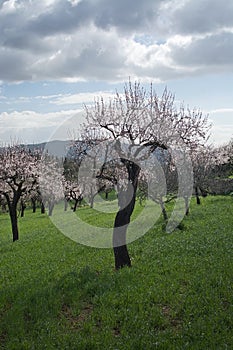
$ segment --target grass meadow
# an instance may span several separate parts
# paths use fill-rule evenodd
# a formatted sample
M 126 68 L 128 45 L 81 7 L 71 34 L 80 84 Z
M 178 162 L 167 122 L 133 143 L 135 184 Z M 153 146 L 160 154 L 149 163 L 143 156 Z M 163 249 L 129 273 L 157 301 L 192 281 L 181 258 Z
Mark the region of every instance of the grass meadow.
M 128 245 L 133 268 L 125 268 L 119 271 L 114 270 L 113 250 L 88 247 L 77 243 L 64 236 L 53 224 L 47 215 L 40 214 L 39 209 L 34 215 L 29 207 L 26 211 L 25 218 L 19 218 L 20 237 L 19 241 L 12 243 L 10 221 L 7 214 L 0 214 L 0 349 L 19 350 L 58 350 L 93 350 L 98 349 L 121 350 L 168 349 L 224 350 L 233 348 L 233 196 L 210 196 L 203 199 L 199 207 L 192 198 L 190 215 L 183 220 L 183 229 L 169 234 L 162 230 L 163 222 L 161 217 L 145 236 Z M 106 214 L 81 206 L 76 214 L 91 224 L 113 226 L 114 214 Z M 142 210 L 137 203 L 135 216 Z

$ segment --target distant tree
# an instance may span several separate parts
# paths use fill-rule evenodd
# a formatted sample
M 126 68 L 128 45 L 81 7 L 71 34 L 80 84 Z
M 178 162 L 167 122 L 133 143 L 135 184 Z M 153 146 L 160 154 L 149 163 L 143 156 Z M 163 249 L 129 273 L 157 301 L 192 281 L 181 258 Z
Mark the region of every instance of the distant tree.
M 6 212 L 7 210 L 7 203 L 5 198 L 4 195 L 0 194 L 0 204 L 2 212 Z
M 94 129 L 86 129 L 84 133 L 81 136 L 82 143 L 78 142 L 78 148 L 76 148 L 77 160 L 80 161 L 79 166 L 80 166 L 85 156 L 89 163 L 88 170 L 88 174 L 82 175 L 82 190 L 86 195 L 86 199 L 91 208 L 94 208 L 94 203 L 96 196 L 102 192 L 106 191 L 106 195 L 110 191 L 110 187 L 113 187 L 111 179 L 107 176 L 106 178 L 106 171 L 112 171 L 111 167 L 107 163 L 109 152 L 108 145 L 102 146 L 103 137 L 98 134 L 98 130 Z M 102 167 L 102 174 L 105 169 L 105 178 L 100 176 L 99 169 L 99 165 L 100 161 L 104 163 L 104 170 Z M 98 180 L 96 183 L 96 178 Z
M 201 146 L 203 147 L 198 147 L 194 150 L 192 152 L 192 156 L 191 154 L 192 159 L 194 178 L 194 193 L 196 198 L 196 202 L 198 205 L 201 204 L 200 194 L 204 197 L 207 195 L 208 191 L 208 182 L 213 173 L 213 170 L 216 165 L 216 154 L 215 149 L 211 146 Z
M 65 181 L 63 185 L 64 188 L 65 198 L 67 202 L 72 201 L 74 202 L 73 209 L 74 213 L 76 211 L 78 207 L 81 203 L 83 199 L 83 190 L 82 186 L 77 183 L 79 182 L 69 181 Z
M 176 109 L 173 95 L 165 89 L 161 97 L 156 94 L 152 85 L 148 92 L 140 83 L 136 82 L 133 84 L 130 82 L 125 85 L 124 94 L 116 93 L 115 98 L 106 102 L 102 99 L 96 100 L 93 108 L 88 106 L 85 107 L 87 121 L 85 125 L 85 131 L 97 130 L 99 136 L 104 140 L 108 140 L 111 144 L 118 156 L 119 161 L 124 168 L 127 174 L 128 182 L 123 186 L 119 186 L 118 199 L 119 209 L 115 218 L 113 234 L 113 245 L 115 260 L 115 268 L 118 269 L 124 266 L 131 266 L 131 262 L 126 243 L 126 232 L 134 209 L 140 171 L 141 171 L 140 160 L 147 157 L 158 148 L 167 149 L 171 146 L 179 144 L 185 145 L 190 149 L 205 141 L 209 127 L 207 118 L 203 118 L 202 113 L 198 110 L 185 109 L 183 105 Z
M 25 196 L 21 196 L 20 203 L 20 217 L 24 217 L 25 210 L 27 206 L 26 201 L 27 203 L 27 194 L 23 195 Z
M 155 154 L 154 157 L 151 157 L 151 165 L 154 170 L 149 172 L 147 176 L 148 180 L 150 198 L 154 201 L 159 204 L 162 212 L 165 223 L 168 219 L 168 215 L 166 210 L 165 203 L 169 202 L 177 197 L 178 187 L 178 182 L 176 169 L 174 165 L 172 160 L 171 155 L 168 150 L 162 149 L 158 149 L 158 155 Z
M 233 143 L 232 139 L 229 143 L 220 146 L 213 149 L 213 164 L 208 181 L 208 191 L 212 194 L 228 194 L 233 192 L 233 177 L 232 179 L 233 171 Z
M 36 212 L 37 204 L 37 203 L 41 203 L 41 194 L 39 190 L 39 185 L 38 180 L 34 185 L 29 192 L 29 201 L 30 199 L 32 206 L 32 210 L 34 214 Z
M 99 192 L 103 192 L 105 195 L 105 196 L 106 201 L 109 197 L 109 195 L 114 189 L 114 185 L 111 181 L 107 180 L 103 180 L 105 181 L 100 181 L 99 184 Z
M 19 235 L 17 213 L 17 206 L 20 200 L 33 186 L 35 184 L 37 175 L 37 167 L 39 160 L 39 156 L 37 152 L 32 152 L 28 149 L 19 145 L 13 145 L 1 149 L 0 156 L 0 194 L 4 196 L 6 200 L 8 206 L 12 229 L 13 241 L 19 240 Z
M 226 144 L 215 148 L 215 162 L 214 173 L 215 177 L 217 176 L 221 178 L 226 178 L 232 175 L 233 173 L 233 139 Z
M 38 172 L 39 180 L 39 188 L 41 196 L 41 205 L 42 211 L 44 211 L 44 207 L 48 206 L 48 216 L 52 216 L 53 211 L 54 207 L 60 200 L 64 199 L 64 190 L 63 188 L 64 178 L 62 170 L 62 165 L 60 160 L 55 157 L 48 154 L 43 154 Z

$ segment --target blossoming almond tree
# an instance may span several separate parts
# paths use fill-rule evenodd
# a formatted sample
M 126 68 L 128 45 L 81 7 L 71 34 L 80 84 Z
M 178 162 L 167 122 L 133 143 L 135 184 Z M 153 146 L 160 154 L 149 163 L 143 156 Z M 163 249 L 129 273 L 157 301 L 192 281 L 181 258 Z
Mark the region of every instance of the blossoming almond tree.
M 24 194 L 32 188 L 36 181 L 37 173 L 37 166 L 39 159 L 38 152 L 32 152 L 28 149 L 19 145 L 12 145 L 1 149 L 0 154 L 0 194 L 4 196 L 6 200 L 8 206 L 12 229 L 13 241 L 19 240 L 18 222 L 17 217 L 17 206 L 20 200 Z
M 41 198 L 44 206 L 48 206 L 48 216 L 52 216 L 53 211 L 55 204 L 56 204 L 65 197 L 63 185 L 64 181 L 63 170 L 63 166 L 60 160 L 55 157 L 45 153 L 42 155 L 40 165 L 38 169 L 39 186 L 39 190 L 41 194 Z
M 98 130 L 105 140 L 112 142 L 115 152 L 117 152 L 120 163 L 125 167 L 128 178 L 128 188 L 120 193 L 118 193 L 119 209 L 115 218 L 113 234 L 113 245 L 115 260 L 115 268 L 118 269 L 124 266 L 131 266 L 131 262 L 126 243 L 126 232 L 134 209 L 139 176 L 141 168 L 140 163 L 141 159 L 145 159 L 158 148 L 167 149 L 175 144 L 191 149 L 204 142 L 209 128 L 207 117 L 203 117 L 201 111 L 196 109 L 192 110 L 188 109 L 181 105 L 178 109 L 175 104 L 174 95 L 169 92 L 165 89 L 161 97 L 157 95 L 152 85 L 148 92 L 141 84 L 136 81 L 133 85 L 130 80 L 125 86 L 123 94 L 116 93 L 115 97 L 106 102 L 102 99 L 97 99 L 92 107 L 86 106 L 85 108 L 87 121 L 85 125 L 87 132 L 91 130 Z M 127 144 L 127 148 L 123 147 Z
M 73 181 L 69 181 L 65 180 L 63 184 L 64 192 L 66 201 L 74 201 L 73 211 L 75 212 L 77 210 L 78 206 L 79 205 L 80 205 L 83 199 L 83 190 L 82 186 L 79 185 L 78 182 Z

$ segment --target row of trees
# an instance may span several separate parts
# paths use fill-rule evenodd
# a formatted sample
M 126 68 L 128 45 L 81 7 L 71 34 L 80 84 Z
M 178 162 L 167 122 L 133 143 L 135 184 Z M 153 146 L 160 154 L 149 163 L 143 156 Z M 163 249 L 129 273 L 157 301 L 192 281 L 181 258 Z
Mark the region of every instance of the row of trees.
M 141 199 L 149 196 L 160 204 L 164 218 L 168 219 L 164 203 L 177 195 L 179 188 L 179 179 L 185 175 L 188 166 L 193 166 L 193 180 L 192 184 L 197 198 L 197 203 L 200 203 L 200 194 L 205 195 L 212 190 L 209 182 L 210 178 L 228 177 L 232 174 L 233 154 L 233 142 L 218 148 L 206 146 L 210 127 L 207 117 L 203 116 L 200 110 L 186 108 L 182 105 L 176 106 L 174 96 L 165 89 L 161 97 L 157 95 L 152 85 L 148 91 L 136 81 L 133 85 L 130 81 L 125 86 L 123 94 L 116 93 L 115 97 L 106 101 L 102 99 L 97 99 L 92 107 L 85 106 L 86 122 L 78 139 L 71 144 L 72 156 L 64 160 L 59 160 L 39 150 L 31 151 L 24 147 L 17 145 L 2 148 L 0 152 L 0 193 L 2 205 L 7 204 L 12 224 L 13 241 L 17 240 L 19 236 L 17 223 L 17 207 L 20 203 L 23 209 L 27 201 L 31 200 L 35 211 L 35 202 L 41 202 L 42 208 L 47 205 L 49 215 L 52 215 L 54 205 L 63 198 L 66 202 L 73 200 L 73 210 L 76 210 L 81 201 L 85 197 L 93 207 L 95 197 L 100 191 L 104 191 L 107 195 L 111 190 L 116 189 L 119 209 L 115 218 L 113 233 L 113 245 L 116 270 L 126 265 L 131 267 L 131 262 L 126 243 L 126 233 L 135 205 L 137 194 Z M 187 215 L 189 210 L 188 206 L 190 195 L 188 184 L 183 183 L 182 195 L 185 201 Z M 190 183 L 190 178 L 186 177 Z

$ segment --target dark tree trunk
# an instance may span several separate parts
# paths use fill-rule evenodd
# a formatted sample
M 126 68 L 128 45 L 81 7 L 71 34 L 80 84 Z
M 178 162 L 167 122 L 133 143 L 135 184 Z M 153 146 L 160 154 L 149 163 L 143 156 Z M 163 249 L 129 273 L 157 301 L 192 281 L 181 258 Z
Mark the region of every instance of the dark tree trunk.
M 11 223 L 13 238 L 13 242 L 17 241 L 19 238 L 18 224 L 17 219 L 17 205 L 16 207 L 13 203 L 13 205 L 10 205 L 9 209 L 10 213 Z
M 168 217 L 166 209 L 164 203 L 164 201 L 160 198 L 159 202 L 162 210 L 163 217 L 165 222 L 168 220 Z
M 200 187 L 199 186 L 202 197 L 207 197 L 208 193 L 206 190 Z
M 17 241 L 19 238 L 18 222 L 17 213 L 17 205 L 21 195 L 22 195 L 22 185 L 19 185 L 18 189 L 14 191 L 14 194 L 13 199 L 11 202 L 9 195 L 5 193 L 4 194 L 5 198 L 6 198 L 10 216 L 11 222 L 12 232 L 13 238 L 13 242 Z
M 21 202 L 21 212 L 20 216 L 23 217 L 24 217 L 24 213 L 26 208 L 26 204 L 23 202 Z
M 76 212 L 79 201 L 79 200 L 76 199 L 74 204 L 73 211 L 74 212 Z
M 79 196 L 78 199 L 75 199 L 74 207 L 72 208 L 73 210 L 74 213 L 77 209 L 79 205 L 80 207 L 83 197 L 81 196 Z
M 196 186 L 195 185 L 195 190 L 196 202 L 199 206 L 201 203 L 198 191 L 198 187 Z
M 36 200 L 35 199 L 31 199 L 33 212 L 34 214 L 36 211 Z
M 126 245 L 122 245 L 124 246 L 114 247 L 115 265 L 115 269 L 118 270 L 121 268 L 122 268 L 125 266 L 131 267 L 131 262 L 127 248 L 127 246 Z
M 127 207 L 121 210 L 119 210 L 116 216 L 114 225 L 113 238 L 113 242 L 115 261 L 115 269 L 119 269 L 125 266 L 131 267 L 131 262 L 126 244 L 126 234 L 128 225 L 130 222 L 130 215 L 131 217 L 130 211 L 132 210 L 128 205 Z M 135 203 L 135 199 L 133 204 L 132 200 L 132 205 Z
M 108 200 L 108 197 L 109 193 L 107 192 L 105 192 L 105 199 Z
M 42 200 L 41 205 L 41 214 L 45 214 L 45 206 Z
M 134 209 L 136 199 L 136 195 L 138 180 L 140 169 L 138 165 L 130 161 L 122 159 L 120 160 L 126 165 L 128 173 L 128 179 L 130 183 L 127 189 L 119 192 L 118 195 L 119 210 L 116 216 L 114 224 L 113 237 L 113 247 L 115 259 L 115 266 L 116 270 L 117 270 L 125 266 L 131 267 L 131 262 L 126 243 L 126 238 L 127 228 L 130 222 L 130 219 Z
M 3 205 L 2 203 L 2 211 L 4 212 L 8 211 L 7 210 L 5 202 Z
M 189 198 L 188 197 L 184 197 L 185 204 L 186 214 L 187 215 L 189 215 Z

